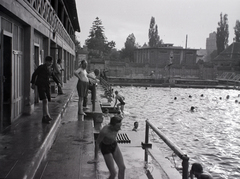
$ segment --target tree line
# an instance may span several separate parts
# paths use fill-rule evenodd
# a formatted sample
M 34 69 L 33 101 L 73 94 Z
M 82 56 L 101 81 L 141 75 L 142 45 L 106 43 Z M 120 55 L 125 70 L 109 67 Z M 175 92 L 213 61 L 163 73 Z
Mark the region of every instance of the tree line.
M 85 44 L 89 51 L 89 58 L 101 58 L 107 60 L 115 60 L 120 61 L 133 62 L 134 50 L 141 46 L 137 43 L 136 44 L 136 39 L 133 33 L 129 35 L 126 39 L 124 46 L 121 50 L 116 50 L 115 47 L 116 43 L 113 41 L 108 41 L 104 33 L 104 27 L 101 20 L 97 16 L 92 25 L 89 34 L 88 38 L 86 39 Z M 220 13 L 220 20 L 217 28 L 216 37 L 217 53 L 219 54 L 223 51 L 228 47 L 229 30 L 228 19 L 228 15 Z M 148 47 L 160 47 L 164 44 L 158 33 L 158 27 L 155 22 L 155 18 L 151 17 L 149 29 L 148 34 Z M 240 42 L 240 21 L 236 19 L 236 23 L 234 29 L 234 35 L 235 33 L 234 42 Z M 80 43 L 76 39 L 76 44 L 79 49 Z

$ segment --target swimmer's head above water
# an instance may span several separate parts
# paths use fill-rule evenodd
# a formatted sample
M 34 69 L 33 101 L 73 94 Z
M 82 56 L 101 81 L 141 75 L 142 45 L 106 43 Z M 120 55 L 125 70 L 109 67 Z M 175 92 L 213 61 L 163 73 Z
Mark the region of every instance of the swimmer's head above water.
M 195 108 L 194 106 L 191 106 L 190 111 L 193 112 L 194 112 Z
M 203 171 L 203 168 L 201 164 L 199 163 L 193 163 L 190 171 L 190 177 L 193 178 L 193 174 L 197 179 L 213 179 L 211 175 Z
M 132 130 L 135 131 L 137 131 L 139 125 L 137 121 L 135 121 L 134 124 L 134 126 Z

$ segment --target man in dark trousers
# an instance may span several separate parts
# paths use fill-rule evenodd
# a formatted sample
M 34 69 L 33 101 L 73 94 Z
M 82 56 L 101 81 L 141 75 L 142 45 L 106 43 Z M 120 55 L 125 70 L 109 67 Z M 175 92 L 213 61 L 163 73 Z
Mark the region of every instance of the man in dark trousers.
M 43 114 L 42 123 L 45 123 L 49 124 L 52 119 L 50 116 L 48 106 L 48 101 L 51 101 L 50 84 L 50 80 L 48 79 L 52 76 L 54 81 L 58 84 L 60 83 L 56 78 L 53 73 L 52 69 L 53 59 L 51 56 L 46 56 L 45 61 L 45 63 L 37 67 L 37 68 L 32 75 L 32 79 L 31 81 L 32 85 L 31 88 L 34 89 L 35 89 L 35 85 L 37 86 L 39 98 L 42 100 L 42 106 Z
M 91 100 L 93 103 L 94 97 L 94 95 L 96 99 L 96 89 L 95 89 L 97 84 L 99 81 L 98 76 L 99 78 L 100 71 L 97 69 L 94 70 L 94 71 L 88 74 L 89 78 L 89 81 L 88 90 L 92 91 L 91 92 Z M 83 106 L 84 110 L 88 109 L 87 104 L 88 98 L 87 100 L 88 92 L 87 95 L 84 97 L 83 102 Z

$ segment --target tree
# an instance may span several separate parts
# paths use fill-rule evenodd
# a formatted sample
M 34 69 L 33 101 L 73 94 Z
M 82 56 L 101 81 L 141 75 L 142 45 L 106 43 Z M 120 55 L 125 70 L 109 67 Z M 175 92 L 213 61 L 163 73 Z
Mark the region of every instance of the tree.
M 134 60 L 134 51 L 136 48 L 135 39 L 136 41 L 136 39 L 133 33 L 129 35 L 126 40 L 125 45 L 125 49 L 124 47 L 121 51 L 121 57 L 127 59 L 131 62 L 135 61 Z
M 240 42 L 240 22 L 238 19 L 236 22 L 235 28 L 234 26 L 235 38 L 235 42 Z
M 105 54 L 107 54 L 111 53 L 111 50 L 114 49 L 114 48 L 116 44 L 114 41 L 110 41 L 110 42 L 105 43 L 105 47 L 104 50 Z
M 150 26 L 148 35 L 149 39 L 148 45 L 151 47 L 157 47 L 161 46 L 162 42 L 160 39 L 160 36 L 158 34 L 158 27 L 159 26 L 155 25 L 155 19 L 153 16 L 150 21 Z
M 228 18 L 226 13 L 223 17 L 221 12 L 220 17 L 220 22 L 218 22 L 218 26 L 220 27 L 217 28 L 216 41 L 218 54 L 219 54 L 227 48 L 228 44 L 229 31 L 228 30 Z
M 118 50 L 114 48 L 112 49 L 111 50 L 108 57 L 106 59 L 110 60 L 111 61 L 118 61 L 120 58 L 120 51 L 118 51 Z
M 81 45 L 80 40 L 79 42 L 75 36 L 75 51 L 79 52 L 77 51 L 81 50 Z
M 104 28 L 102 24 L 102 22 L 97 16 L 96 19 L 93 23 L 91 30 L 90 28 L 90 33 L 88 37 L 89 37 L 85 42 L 85 43 L 90 51 L 89 54 L 90 55 L 94 57 L 100 58 L 108 54 L 111 50 L 111 49 L 115 47 L 115 42 L 111 41 L 112 42 L 108 42 L 106 37 L 105 36 L 104 32 Z

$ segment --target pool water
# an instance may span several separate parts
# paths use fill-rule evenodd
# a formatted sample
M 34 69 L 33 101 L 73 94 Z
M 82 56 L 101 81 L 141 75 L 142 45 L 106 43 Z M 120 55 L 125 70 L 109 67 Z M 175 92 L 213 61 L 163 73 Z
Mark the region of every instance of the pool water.
M 203 164 L 204 170 L 212 174 L 213 178 L 240 178 L 240 109 L 240 91 L 236 90 L 210 89 L 175 88 L 143 87 L 123 87 L 115 86 L 113 91 L 118 90 L 120 94 L 125 97 L 125 114 L 122 129 L 132 129 L 135 121 L 139 121 L 139 130 L 145 131 L 145 122 L 147 119 L 157 127 L 173 142 L 185 153 L 188 155 L 190 164 L 194 162 L 199 162 Z M 171 158 L 172 152 L 169 148 L 163 146 L 159 148 L 167 157 Z M 156 140 L 157 136 L 152 133 L 153 141 L 161 145 L 162 141 Z M 189 110 L 194 106 L 194 111 Z

